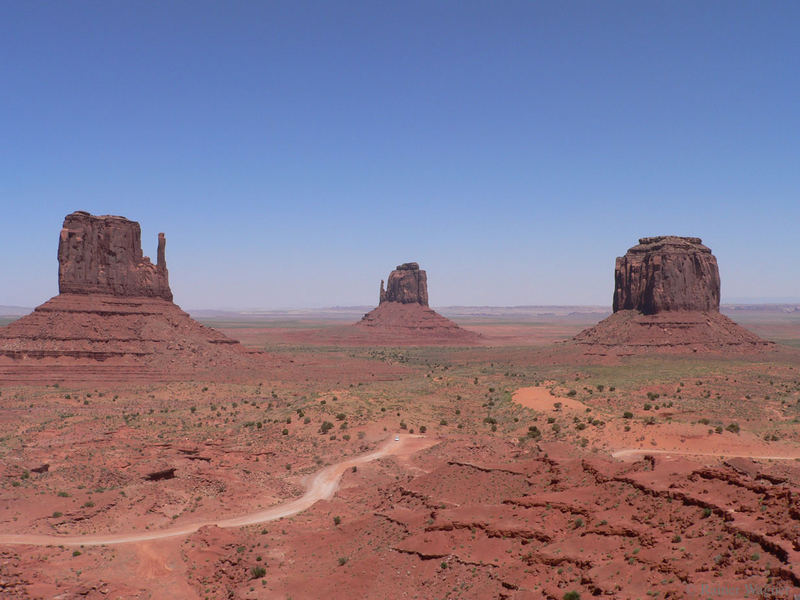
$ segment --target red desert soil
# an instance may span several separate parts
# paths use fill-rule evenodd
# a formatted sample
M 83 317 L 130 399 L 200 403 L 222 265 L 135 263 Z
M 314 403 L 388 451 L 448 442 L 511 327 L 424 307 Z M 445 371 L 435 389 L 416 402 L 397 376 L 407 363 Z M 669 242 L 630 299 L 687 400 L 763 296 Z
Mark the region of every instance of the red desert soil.
M 281 367 L 239 373 L 232 367 L 213 378 L 176 382 L 0 383 L 0 533 L 11 536 L 32 535 L 44 545 L 0 545 L 0 598 L 226 598 L 254 600 L 332 598 L 562 598 L 569 592 L 618 598 L 701 597 L 702 585 L 771 586 L 777 597 L 800 593 L 800 462 L 786 459 L 800 455 L 800 352 L 781 346 L 769 353 L 600 359 L 564 347 L 336 347 L 275 344 L 266 349 Z M 430 446 L 364 462 L 395 431 Z M 321 472 L 339 479 L 336 489 L 313 487 L 313 477 Z M 90 545 L 120 534 L 148 540 Z M 325 494 L 303 497 L 309 485 Z
M 152 541 L 188 535 L 197 531 L 203 527 L 214 526 L 224 528 L 241 527 L 247 525 L 259 524 L 288 517 L 304 511 L 320 500 L 330 499 L 335 493 L 341 478 L 346 470 L 387 456 L 407 456 L 437 443 L 420 436 L 410 436 L 406 434 L 399 434 L 391 438 L 376 451 L 340 462 L 325 468 L 313 475 L 307 485 L 305 493 L 298 499 L 273 506 L 266 510 L 262 510 L 235 517 L 220 520 L 194 523 L 159 530 L 147 533 L 121 533 L 106 535 L 82 535 L 76 536 L 21 534 L 0 534 L 0 545 L 44 545 L 89 546 L 110 545 Z

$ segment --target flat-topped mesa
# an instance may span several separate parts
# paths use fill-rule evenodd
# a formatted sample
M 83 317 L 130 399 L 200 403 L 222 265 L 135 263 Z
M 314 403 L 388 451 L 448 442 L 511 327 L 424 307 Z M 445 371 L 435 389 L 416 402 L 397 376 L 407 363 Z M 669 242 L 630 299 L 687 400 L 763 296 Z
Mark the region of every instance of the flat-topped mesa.
M 396 269 L 390 273 L 385 291 L 382 280 L 379 302 L 381 304 L 388 302 L 396 302 L 406 304 L 418 304 L 427 307 L 428 303 L 427 278 L 426 271 L 420 269 L 417 262 L 399 264 Z
M 126 297 L 153 297 L 172 301 L 173 297 L 169 286 L 165 255 L 165 236 L 161 232 L 158 237 L 157 264 L 153 265 L 148 257 L 143 256 L 141 245 L 141 231 L 139 223 L 119 216 L 95 216 L 83 211 L 77 211 L 66 216 L 61 230 L 58 250 L 59 272 L 59 293 L 102 294 Z
M 668 311 L 691 311 L 718 312 L 720 301 L 720 278 L 717 262 L 710 249 L 702 244 L 702 240 L 695 237 L 660 236 L 641 238 L 638 245 L 629 249 L 625 255 L 616 259 L 613 311 L 635 310 L 645 314 L 655 314 Z

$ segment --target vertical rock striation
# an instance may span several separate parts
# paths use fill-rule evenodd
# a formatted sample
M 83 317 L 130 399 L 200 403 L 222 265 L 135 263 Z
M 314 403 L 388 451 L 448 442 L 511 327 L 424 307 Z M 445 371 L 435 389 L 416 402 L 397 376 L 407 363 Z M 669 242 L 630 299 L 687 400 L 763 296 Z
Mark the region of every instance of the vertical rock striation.
M 78 211 L 66 216 L 60 235 L 58 251 L 60 293 L 85 294 L 103 294 L 125 297 L 154 297 L 171 301 L 173 297 L 169 286 L 165 255 L 165 238 L 163 233 L 159 233 L 156 265 L 143 255 L 141 245 L 141 231 L 138 223 L 119 216 L 95 216 L 83 211 Z
M 624 256 L 616 258 L 613 310 L 635 310 L 645 314 L 655 314 L 666 311 L 718 311 L 720 299 L 720 278 L 716 259 L 700 238 L 671 236 L 640 238 L 639 245 L 630 248 Z
M 378 307 L 368 313 L 354 326 L 356 331 L 369 334 L 367 340 L 376 343 L 415 344 L 477 343 L 481 337 L 473 332 L 465 330 L 452 321 L 438 314 L 429 307 L 426 271 L 420 269 L 417 262 L 400 264 L 390 274 L 385 286 L 381 280 Z
M 166 263 L 164 234 L 158 235 L 157 262 L 154 266 L 142 253 L 140 224 L 119 216 L 94 216 L 80 210 L 67 216 L 59 236 L 58 253 L 60 293 L 24 317 L 0 329 L 0 381 L 112 380 L 144 378 L 148 380 L 180 378 L 202 372 L 218 375 L 222 369 L 263 368 L 263 361 L 232 339 L 195 321 L 172 302 Z
M 418 304 L 428 307 L 427 275 L 425 270 L 421 270 L 416 262 L 400 264 L 389 276 L 385 293 L 381 282 L 380 303 L 389 302 L 398 302 L 404 304 Z
M 608 353 L 627 355 L 643 352 L 740 352 L 773 348 L 774 344 L 761 339 L 720 313 L 720 277 L 716 259 L 699 238 L 672 236 L 644 237 L 622 257 L 616 258 L 613 314 L 596 325 L 579 333 L 573 340 L 585 347 L 588 354 L 604 355 Z

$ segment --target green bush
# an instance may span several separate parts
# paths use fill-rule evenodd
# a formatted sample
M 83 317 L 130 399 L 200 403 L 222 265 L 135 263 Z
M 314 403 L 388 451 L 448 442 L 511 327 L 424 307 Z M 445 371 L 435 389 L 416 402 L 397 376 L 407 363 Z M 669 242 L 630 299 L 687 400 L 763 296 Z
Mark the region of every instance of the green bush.
M 250 571 L 252 579 L 258 579 L 263 578 L 266 574 L 266 568 L 260 565 L 252 567 Z

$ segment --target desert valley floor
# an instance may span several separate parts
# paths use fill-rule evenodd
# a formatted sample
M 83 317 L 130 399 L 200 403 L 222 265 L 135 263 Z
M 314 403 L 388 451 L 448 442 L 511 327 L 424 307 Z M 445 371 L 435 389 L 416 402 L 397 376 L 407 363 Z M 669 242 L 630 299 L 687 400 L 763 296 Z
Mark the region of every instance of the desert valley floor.
M 200 379 L 149 382 L 107 376 L 83 383 L 38 372 L 34 378 L 0 378 L 0 598 L 235 598 L 239 599 L 382 598 L 453 599 L 794 597 L 800 590 L 800 312 L 791 309 L 733 307 L 726 314 L 776 346 L 768 350 L 736 353 L 685 353 L 632 356 L 591 353 L 563 341 L 606 316 L 590 311 L 454 311 L 443 314 L 482 338 L 464 346 L 371 345 L 341 332 L 347 317 L 306 314 L 255 316 L 207 315 L 203 322 L 264 353 L 262 369 L 228 367 Z

